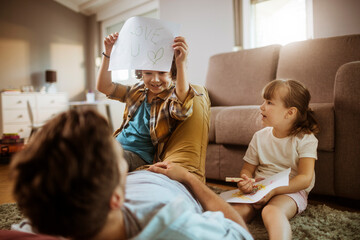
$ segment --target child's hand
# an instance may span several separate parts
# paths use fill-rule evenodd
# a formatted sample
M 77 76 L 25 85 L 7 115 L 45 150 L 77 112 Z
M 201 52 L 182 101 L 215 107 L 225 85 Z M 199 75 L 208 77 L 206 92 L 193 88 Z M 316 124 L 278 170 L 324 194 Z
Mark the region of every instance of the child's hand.
M 253 190 L 253 180 L 246 175 L 242 173 L 241 178 L 243 178 L 243 180 L 240 180 L 237 184 L 237 185 L 239 189 L 242 193 L 246 193 L 247 194 L 252 192 Z
M 179 37 L 181 36 L 174 38 L 174 43 L 172 46 L 174 50 L 175 58 L 175 62 L 177 67 L 182 64 L 185 64 L 188 52 L 188 46 L 184 37 Z
M 272 190 L 267 194 L 262 198 L 262 199 L 257 202 L 253 204 L 253 207 L 256 209 L 260 209 L 265 205 L 266 205 L 271 198 L 275 195 L 274 190 Z
M 104 42 L 105 52 L 106 55 L 110 56 L 112 48 L 117 39 L 119 35 L 120 34 L 116 32 L 112 34 L 111 34 L 104 38 Z

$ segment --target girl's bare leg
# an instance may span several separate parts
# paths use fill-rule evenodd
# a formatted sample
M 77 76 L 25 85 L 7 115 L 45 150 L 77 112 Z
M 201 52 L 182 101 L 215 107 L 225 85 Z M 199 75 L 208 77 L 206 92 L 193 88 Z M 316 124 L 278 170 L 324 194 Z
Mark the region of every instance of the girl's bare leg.
M 254 218 L 255 214 L 255 209 L 251 206 L 253 205 L 248 204 L 232 203 L 231 204 L 231 205 L 242 217 L 246 223 L 248 223 Z
M 297 206 L 294 200 L 288 196 L 284 195 L 278 195 L 273 197 L 263 209 L 262 212 L 262 217 L 263 221 L 268 233 L 270 240 L 274 239 L 278 240 L 285 239 L 292 239 L 292 234 L 291 227 L 288 219 L 292 218 L 297 212 Z

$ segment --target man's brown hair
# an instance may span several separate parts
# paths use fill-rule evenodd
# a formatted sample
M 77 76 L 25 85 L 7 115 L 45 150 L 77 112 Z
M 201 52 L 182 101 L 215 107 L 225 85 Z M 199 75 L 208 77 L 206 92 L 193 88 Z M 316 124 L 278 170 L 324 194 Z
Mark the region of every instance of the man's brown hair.
M 118 157 L 115 152 L 111 132 L 106 119 L 93 110 L 70 110 L 59 115 L 49 122 L 36 134 L 32 138 L 27 147 L 16 155 L 12 161 L 12 172 L 15 178 L 14 193 L 18 204 L 25 216 L 29 218 L 33 225 L 39 232 L 52 235 L 57 235 L 79 239 L 86 239 L 98 233 L 104 225 L 110 209 L 109 205 L 111 197 L 115 188 L 119 184 L 120 176 L 118 165 Z

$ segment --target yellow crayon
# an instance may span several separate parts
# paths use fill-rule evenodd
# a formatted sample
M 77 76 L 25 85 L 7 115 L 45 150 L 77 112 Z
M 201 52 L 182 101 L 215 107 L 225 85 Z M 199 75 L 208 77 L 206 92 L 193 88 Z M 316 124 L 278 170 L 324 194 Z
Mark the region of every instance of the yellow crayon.
M 228 182 L 238 182 L 244 180 L 243 178 L 231 177 L 226 177 L 225 181 Z M 251 181 L 254 182 L 255 182 L 255 179 L 251 178 Z

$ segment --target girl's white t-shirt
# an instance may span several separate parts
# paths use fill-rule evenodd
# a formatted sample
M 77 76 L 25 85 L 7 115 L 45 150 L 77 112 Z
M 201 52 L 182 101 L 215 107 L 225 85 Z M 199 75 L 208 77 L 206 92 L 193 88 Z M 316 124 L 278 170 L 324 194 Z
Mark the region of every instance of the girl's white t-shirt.
M 318 141 L 314 134 L 306 134 L 295 136 L 290 136 L 283 138 L 278 138 L 273 135 L 273 127 L 266 127 L 255 133 L 251 141 L 244 157 L 245 161 L 253 165 L 257 165 L 257 168 L 255 172 L 255 178 L 262 177 L 266 178 L 289 168 L 291 168 L 290 179 L 298 174 L 298 164 L 300 158 L 312 158 L 317 159 L 317 151 Z M 305 190 L 308 194 L 315 184 L 315 173 L 314 175 L 311 183 L 312 184 Z

